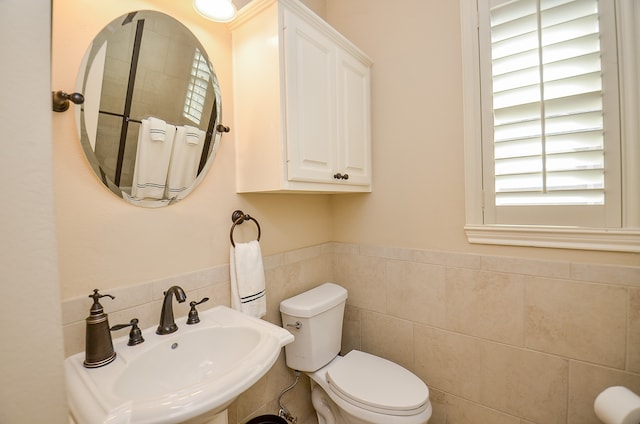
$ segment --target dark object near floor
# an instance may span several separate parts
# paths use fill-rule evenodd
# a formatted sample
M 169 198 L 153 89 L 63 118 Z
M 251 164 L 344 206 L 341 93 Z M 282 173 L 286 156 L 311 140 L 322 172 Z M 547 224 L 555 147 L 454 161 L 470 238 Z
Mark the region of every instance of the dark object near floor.
M 263 416 L 256 417 L 247 422 L 246 424 L 288 424 L 287 421 L 282 418 L 275 415 L 261 415 Z

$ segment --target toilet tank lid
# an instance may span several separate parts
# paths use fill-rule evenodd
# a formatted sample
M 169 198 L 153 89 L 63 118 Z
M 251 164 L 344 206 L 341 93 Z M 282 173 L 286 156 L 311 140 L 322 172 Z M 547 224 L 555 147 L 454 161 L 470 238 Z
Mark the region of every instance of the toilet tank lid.
M 290 298 L 283 300 L 280 304 L 280 311 L 285 314 L 296 317 L 306 318 L 315 316 L 328 310 L 338 305 L 347 299 L 347 290 L 337 284 L 331 283 L 324 283 L 324 284 Z

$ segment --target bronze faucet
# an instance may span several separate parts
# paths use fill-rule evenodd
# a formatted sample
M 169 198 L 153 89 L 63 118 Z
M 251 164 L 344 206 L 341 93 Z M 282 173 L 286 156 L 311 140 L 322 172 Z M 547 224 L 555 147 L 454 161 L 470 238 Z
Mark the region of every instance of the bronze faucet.
M 174 293 L 177 301 L 181 303 L 187 299 L 184 291 L 180 286 L 172 286 L 164 293 L 164 297 L 159 326 L 156 331 L 157 334 L 162 335 L 169 334 L 175 332 L 178 328 L 174 320 L 172 300 Z

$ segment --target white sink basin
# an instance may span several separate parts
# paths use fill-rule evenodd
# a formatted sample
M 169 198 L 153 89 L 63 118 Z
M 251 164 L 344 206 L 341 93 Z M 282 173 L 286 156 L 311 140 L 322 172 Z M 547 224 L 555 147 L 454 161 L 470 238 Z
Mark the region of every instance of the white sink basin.
M 88 369 L 83 366 L 84 352 L 68 357 L 65 362 L 69 403 L 71 411 L 78 424 L 180 423 L 199 417 L 214 415 L 222 411 L 242 393 L 259 380 L 273 366 L 283 347 L 294 340 L 290 332 L 265 321 L 253 318 L 224 306 L 219 306 L 200 313 L 200 324 L 185 325 L 186 318 L 177 318 L 178 331 L 169 335 L 155 335 L 156 326 L 143 330 L 144 343 L 136 346 L 127 346 L 128 335 L 113 341 L 117 356 L 113 362 L 103 367 Z

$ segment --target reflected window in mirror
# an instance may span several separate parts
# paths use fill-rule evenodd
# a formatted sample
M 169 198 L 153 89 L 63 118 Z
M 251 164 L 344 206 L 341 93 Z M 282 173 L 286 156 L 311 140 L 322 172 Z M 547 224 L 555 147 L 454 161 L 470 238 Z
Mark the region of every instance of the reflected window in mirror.
M 192 121 L 197 125 L 200 123 L 205 106 L 205 102 L 209 85 L 210 75 L 209 67 L 207 61 L 200 51 L 196 49 L 194 57 L 190 80 L 185 101 L 184 116 Z

